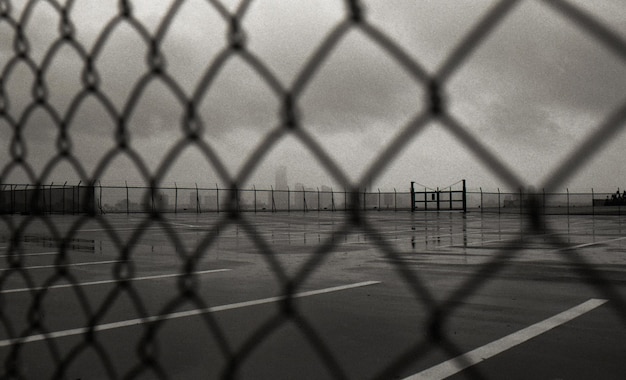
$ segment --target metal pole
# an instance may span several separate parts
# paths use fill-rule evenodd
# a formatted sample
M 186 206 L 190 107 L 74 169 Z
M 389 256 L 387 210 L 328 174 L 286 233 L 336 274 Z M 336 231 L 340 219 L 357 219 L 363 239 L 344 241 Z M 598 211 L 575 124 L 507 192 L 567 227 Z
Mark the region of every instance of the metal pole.
M 77 201 L 76 205 L 78 206 L 78 211 L 80 214 L 81 209 L 80 204 L 80 186 L 82 182 L 82 180 L 80 180 L 77 186 Z
M 411 210 L 412 212 L 415 211 L 415 197 L 414 186 L 415 182 L 413 181 L 411 181 L 410 193 L 411 203 Z M 394 187 L 394 191 L 395 193 L 395 189 Z
M 594 190 L 592 187 L 591 191 L 592 197 L 592 216 L 596 215 L 595 214 L 595 203 L 594 198 L 595 198 L 594 194 Z
M 199 192 L 198 188 L 197 183 L 195 183 L 196 193 L 196 212 L 197 214 L 201 213 L 200 202 L 199 196 Z
M 463 180 L 463 213 L 466 213 L 467 211 L 467 189 L 465 186 L 465 180 Z
M 482 214 L 484 211 L 483 194 L 482 187 L 479 187 L 480 195 L 480 208 Z
M 317 188 L 317 210 L 319 213 L 320 209 L 320 191 L 318 186 Z
M 127 216 L 129 213 L 129 192 L 128 188 L 127 181 L 125 181 L 126 193 L 126 210 Z
M 501 212 L 501 197 L 500 190 L 501 189 L 497 188 L 498 194 L 498 214 L 502 213 Z
M 65 187 L 67 182 L 66 180 L 62 187 L 62 214 L 65 215 Z

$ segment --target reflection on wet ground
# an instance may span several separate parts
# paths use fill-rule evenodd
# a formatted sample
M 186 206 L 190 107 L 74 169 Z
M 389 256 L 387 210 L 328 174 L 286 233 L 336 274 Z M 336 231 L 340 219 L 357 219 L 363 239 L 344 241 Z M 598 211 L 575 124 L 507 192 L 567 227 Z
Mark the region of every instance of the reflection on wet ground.
M 545 228 L 541 231 L 528 230 L 525 216 L 472 213 L 418 213 L 381 211 L 368 214 L 363 226 L 353 226 L 349 221 L 350 215 L 339 212 L 242 214 L 243 223 L 232 221 L 225 222 L 216 214 L 166 216 L 165 222 L 140 225 L 149 217 L 140 215 L 106 217 L 112 228 L 107 231 L 106 226 L 97 223 L 82 225 L 62 242 L 54 238 L 34 221 L 29 224 L 28 233 L 21 234 L 19 243 L 31 250 L 38 248 L 58 249 L 62 243 L 67 251 L 117 255 L 122 250 L 155 255 L 183 254 L 189 256 L 200 250 L 203 257 L 214 257 L 232 254 L 258 254 L 270 249 L 273 254 L 310 254 L 317 251 L 333 252 L 382 251 L 381 246 L 390 247 L 396 256 L 426 262 L 476 264 L 507 250 L 517 251 L 514 255 L 506 256 L 513 260 L 536 261 L 564 260 L 567 254 L 583 254 L 591 261 L 626 265 L 626 224 L 620 216 L 547 216 Z M 11 244 L 9 235 L 5 232 L 0 237 L 0 246 L 7 252 Z M 68 216 L 59 219 L 58 225 L 72 226 L 72 219 Z

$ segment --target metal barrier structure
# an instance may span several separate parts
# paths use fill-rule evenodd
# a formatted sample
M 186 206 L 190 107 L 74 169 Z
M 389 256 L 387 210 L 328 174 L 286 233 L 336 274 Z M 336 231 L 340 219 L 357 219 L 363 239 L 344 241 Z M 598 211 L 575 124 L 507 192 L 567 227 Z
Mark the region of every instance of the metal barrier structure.
M 254 348 L 287 322 L 299 330 L 334 378 L 346 378 L 340 364 L 317 336 L 294 301 L 302 284 L 335 248 L 337 239 L 355 230 L 374 236 L 379 248 L 392 263 L 399 279 L 429 313 L 428 323 L 423 326 L 424 345 L 416 344 L 388 363 L 382 373 L 372 374 L 372 378 L 387 378 L 433 350 L 441 350 L 454 357 L 460 353 L 454 336 L 443 329 L 445 322 L 473 294 L 507 266 L 507 259 L 523 248 L 525 241 L 517 241 L 484 263 L 443 301 L 433 297 L 419 274 L 409 270 L 394 249 L 367 218 L 363 209 L 373 210 L 367 197 L 380 198 L 381 193 L 362 194 L 367 184 L 381 176 L 397 157 L 432 122 L 450 134 L 509 189 L 526 189 L 529 185 L 463 123 L 462 114 L 452 111 L 446 92 L 452 77 L 506 18 L 514 14 L 520 1 L 498 0 L 444 57 L 437 69 L 429 70 L 383 29 L 370 21 L 364 1 L 344 0 L 344 12 L 288 83 L 281 80 L 261 57 L 248 46 L 245 18 L 252 2 L 243 0 L 232 10 L 217 0 L 195 2 L 214 11 L 225 25 L 224 46 L 206 66 L 188 93 L 168 71 L 168 65 L 181 57 L 165 55 L 163 46 L 173 21 L 187 1 L 173 0 L 155 25 L 149 27 L 136 17 L 131 0 L 118 0 L 117 11 L 107 19 L 91 46 L 81 44 L 72 11 L 81 0 L 0 0 L 0 33 L 10 41 L 3 46 L 0 73 L 0 125 L 5 137 L 0 172 L 1 199 L 10 214 L 0 215 L 1 228 L 7 245 L 4 251 L 6 269 L 0 273 L 0 288 L 12 276 L 30 279 L 21 259 L 25 228 L 38 221 L 45 225 L 58 243 L 55 270 L 42 289 L 31 289 L 32 303 L 15 329 L 8 315 L 4 294 L 0 300 L 0 328 L 7 337 L 3 349 L 9 351 L 2 367 L 2 378 L 28 378 L 21 359 L 28 334 L 41 334 L 56 368 L 53 378 L 65 379 L 65 372 L 83 353 L 93 353 L 111 379 L 117 373 L 100 341 L 95 327 L 108 312 L 107 305 L 92 309 L 66 265 L 66 245 L 83 226 L 93 222 L 106 229 L 120 255 L 113 277 L 116 287 L 110 298 L 123 294 L 135 302 L 138 313 L 146 312 L 129 279 L 133 272 L 133 250 L 138 239 L 151 225 L 158 225 L 174 245 L 182 243 L 174 230 L 166 224 L 156 190 L 187 147 L 197 150 L 230 190 L 216 190 L 216 211 L 223 212 L 219 227 L 241 226 L 264 253 L 284 294 L 282 314 L 247 337 L 240 351 L 231 352 L 218 325 L 208 316 L 204 327 L 217 338 L 228 364 L 223 377 L 234 378 Z M 342 48 L 340 43 L 352 32 L 359 34 L 401 68 L 424 93 L 422 105 L 365 170 L 361 178 L 353 181 L 303 123 L 299 104 L 329 55 Z M 242 189 L 277 143 L 286 136 L 293 138 L 307 150 L 329 177 L 346 189 L 338 198 L 331 192 L 327 209 L 345 208 L 347 227 L 334 233 L 315 258 L 306 262 L 293 278 L 275 265 L 275 254 L 248 222 L 240 202 Z M 230 173 L 204 133 L 209 128 L 197 110 L 231 58 L 237 58 L 265 84 L 281 109 L 273 125 L 234 175 Z M 542 215 L 550 208 L 548 195 L 556 192 L 620 131 L 626 123 L 626 104 L 622 101 L 566 159 L 549 172 L 542 193 L 521 191 L 518 199 L 498 199 L 502 194 L 469 193 L 461 199 L 463 211 L 479 201 L 481 211 L 514 209 L 528 215 L 526 231 L 546 233 L 552 227 Z M 107 219 L 105 206 L 100 200 L 108 189 L 46 185 L 52 172 L 62 163 L 70 166 L 83 184 L 94 184 L 119 156 L 128 159 L 146 185 L 133 207 L 128 187 L 118 188 L 121 212 L 143 209 L 141 228 L 123 240 Z M 182 115 L 176 128 L 180 136 L 169 149 L 158 152 L 158 166 L 152 171 L 131 138 L 130 122 L 150 82 L 157 81 L 171 94 L 171 101 L 180 105 Z M 112 36 L 120 26 L 131 29 L 141 44 L 125 48 L 145 52 L 145 69 L 135 79 L 126 99 L 111 99 L 101 74 L 102 55 Z M 70 352 L 61 355 L 45 327 L 47 316 L 41 311 L 50 294 L 47 289 L 62 282 L 74 287 L 87 323 Z M 626 65 L 626 39 L 620 34 L 570 0 L 537 1 L 556 18 L 575 27 L 621 62 Z M 90 142 L 73 139 L 78 127 L 77 114 L 89 98 L 115 126 L 108 151 L 98 158 L 94 169 L 89 172 L 75 154 L 77 147 Z M 49 83 L 52 63 L 62 50 L 68 50 L 82 62 L 77 88 L 64 110 L 50 102 L 51 90 L 65 85 Z M 193 274 L 204 249 L 214 244 L 219 228 L 208 231 L 196 251 L 178 257 L 184 270 L 168 305 L 201 304 Z M 153 321 L 137 349 L 140 360 L 137 366 L 117 375 L 124 378 L 171 377 L 160 365 L 154 342 L 165 329 L 160 321 Z M 622 323 L 626 326 L 626 298 L 591 262 L 570 251 L 564 258 L 575 264 L 587 284 L 610 299 Z M 56 133 L 53 155 L 39 172 L 32 163 L 39 153 L 29 150 L 26 124 L 38 111 L 46 114 Z M 31 22 L 39 6 L 45 6 L 58 17 L 58 34 L 50 36 L 38 36 Z M 442 191 L 424 191 L 424 200 L 414 199 L 420 192 L 402 192 L 413 209 L 418 201 L 426 207 L 442 208 Z M 83 213 L 66 229 L 58 229 L 48 213 L 77 211 Z M 302 192 L 302 204 L 294 208 L 307 210 L 322 209 L 321 192 Z M 30 93 L 21 86 L 10 86 L 20 69 L 31 74 Z M 15 171 L 24 172 L 31 184 L 16 187 L 8 182 Z M 273 190 L 264 208 L 271 211 L 282 209 Z M 194 189 L 196 202 L 188 207 L 203 213 L 201 189 Z M 550 244 L 559 249 L 566 244 L 557 237 L 547 234 Z M 10 213 L 27 212 L 36 211 L 16 220 Z M 24 108 L 15 108 L 18 99 L 29 99 Z M 178 195 L 174 195 L 173 212 L 179 212 Z M 45 40 L 48 45 L 36 52 L 33 47 Z M 482 378 L 478 369 L 467 375 Z M 572 210 L 569 192 L 566 210 Z M 592 201 L 593 213 L 601 207 Z M 296 201 L 286 203 L 289 212 Z M 458 201 L 450 195 L 448 204 Z M 484 199 L 498 197 L 497 203 Z M 125 62 L 115 62 L 120 69 Z
M 459 182 L 462 186 L 462 188 L 457 190 L 453 190 L 454 184 L 442 189 L 430 189 L 425 186 L 423 191 L 417 192 L 415 189 L 415 182 L 411 182 L 411 211 L 423 210 L 424 211 L 433 210 L 440 211 L 444 210 L 453 211 L 455 210 L 460 211 L 467 212 L 467 193 L 465 179 Z

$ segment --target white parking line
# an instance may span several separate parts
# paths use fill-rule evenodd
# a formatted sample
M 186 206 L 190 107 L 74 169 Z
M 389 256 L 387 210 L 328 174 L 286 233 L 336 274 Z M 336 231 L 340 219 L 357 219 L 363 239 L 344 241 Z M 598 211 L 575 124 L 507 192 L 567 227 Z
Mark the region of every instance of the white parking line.
M 21 257 L 24 256 L 35 256 L 54 255 L 59 254 L 59 251 L 49 251 L 51 252 L 46 252 L 30 253 L 26 254 L 22 253 L 23 254 L 18 253 L 14 253 L 13 255 L 14 257 L 17 256 Z M 2 255 L 0 255 L 0 258 L 8 257 L 12 255 L 4 254 Z
M 527 341 L 558 326 L 570 321 L 600 306 L 608 301 L 604 299 L 591 299 L 583 303 L 570 309 L 504 337 L 473 350 L 406 378 L 403 380 L 434 379 L 443 379 L 453 375 L 469 367 L 479 363 L 509 349 Z
M 88 282 L 73 284 L 61 284 L 44 287 L 21 288 L 15 289 L 9 289 L 0 291 L 0 294 L 14 293 L 30 291 L 32 290 L 35 291 L 46 289 L 54 289 L 65 288 L 74 286 L 78 286 L 82 287 L 84 286 L 99 285 L 118 282 L 119 280 L 112 279 L 114 280 L 107 280 Z M 134 277 L 127 280 L 131 281 L 138 281 L 159 279 L 175 277 L 179 277 L 185 275 L 184 273 L 175 273 L 177 274 L 172 274 L 148 276 L 140 277 Z M 213 270 L 209 270 L 193 272 L 190 274 L 195 276 L 198 275 L 228 271 L 232 269 L 215 269 Z
M 132 326 L 162 321 L 199 315 L 265 304 L 278 302 L 287 299 L 286 295 L 272 297 L 224 305 L 186 311 L 142 318 L 133 319 L 93 326 L 93 331 L 102 331 Z M 16 344 L 21 344 L 82 334 L 91 330 L 87 327 L 72 329 L 42 334 L 38 334 L 17 338 L 0 340 L 0 347 L 4 347 Z M 293 294 L 290 298 L 300 298 L 340 291 L 382 283 L 379 281 L 367 281 L 363 282 L 303 292 Z
M 43 265 L 39 266 L 21 267 L 18 269 L 22 270 L 41 269 L 52 268 L 65 267 L 80 266 L 97 265 L 117 263 L 125 260 L 112 260 L 110 261 L 86 262 L 76 263 L 72 264 L 54 265 Z M 7 271 L 16 270 L 16 268 L 0 268 L 0 272 Z
M 605 240 L 592 242 L 588 243 L 580 244 L 572 246 L 565 247 L 555 250 L 558 251 L 566 251 L 593 246 L 595 245 L 599 245 L 607 243 L 626 239 L 626 237 L 619 237 L 617 238 L 609 239 Z

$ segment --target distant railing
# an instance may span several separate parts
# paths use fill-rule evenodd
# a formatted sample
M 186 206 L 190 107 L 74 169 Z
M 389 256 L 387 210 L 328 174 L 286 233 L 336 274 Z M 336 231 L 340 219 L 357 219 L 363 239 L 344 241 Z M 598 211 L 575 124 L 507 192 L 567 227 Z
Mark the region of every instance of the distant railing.
M 39 214 L 43 213 L 66 214 L 95 213 L 149 213 L 154 211 L 169 213 L 190 213 L 223 212 L 229 210 L 248 212 L 279 212 L 344 211 L 350 209 L 350 203 L 357 195 L 360 208 L 364 210 L 393 211 L 458 211 L 502 213 L 528 213 L 535 205 L 541 214 L 620 214 L 626 210 L 626 199 L 613 193 L 596 192 L 592 189 L 589 193 L 573 192 L 518 191 L 514 192 L 466 191 L 463 198 L 454 190 L 436 191 L 425 190 L 427 195 L 415 191 L 370 191 L 366 189 L 355 194 L 347 190 L 338 190 L 330 188 L 258 189 L 254 186 L 244 189 L 170 186 L 160 187 L 132 186 L 104 186 L 100 184 L 79 184 L 73 185 L 47 184 L 43 185 L 7 184 L 0 186 L 0 214 Z M 431 194 L 437 194 L 439 202 L 430 201 Z M 427 197 L 422 200 L 411 197 Z M 454 205 L 463 203 L 463 207 Z

